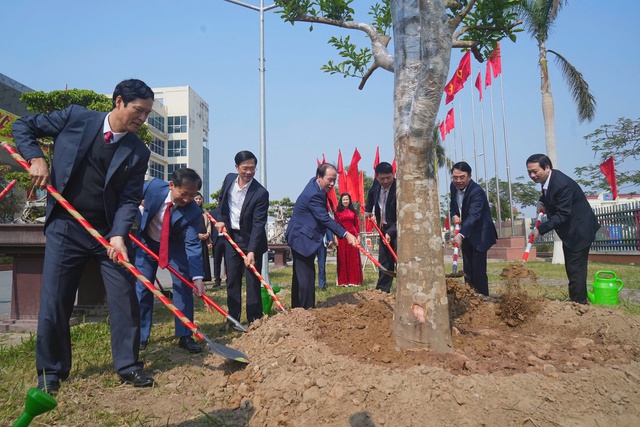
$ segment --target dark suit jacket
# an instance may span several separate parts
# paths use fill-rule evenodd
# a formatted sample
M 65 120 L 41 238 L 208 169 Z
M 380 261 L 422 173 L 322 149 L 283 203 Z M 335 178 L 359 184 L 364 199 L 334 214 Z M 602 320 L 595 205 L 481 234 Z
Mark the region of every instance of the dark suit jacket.
M 202 221 L 202 211 L 195 201 L 183 206 L 177 206 L 171 216 L 171 226 L 169 238 L 169 257 L 183 268 L 187 268 L 191 277 L 204 276 L 203 268 L 202 247 L 201 242 L 198 236 L 199 227 Z M 144 197 L 145 203 L 139 230 L 139 234 L 146 240 L 146 228 L 159 211 L 169 192 L 169 184 L 159 179 L 154 179 L 144 184 Z
M 244 241 L 248 242 L 247 252 L 254 252 L 256 256 L 261 256 L 267 251 L 268 245 L 266 231 L 266 225 L 268 216 L 269 200 L 269 193 L 257 180 L 253 179 L 248 189 L 240 214 L 240 233 Z M 238 175 L 237 173 L 230 173 L 225 177 L 220 195 L 220 201 L 218 209 L 212 212 L 212 216 L 218 221 L 223 221 L 227 229 L 231 229 L 230 213 L 229 210 L 230 192 Z
M 465 191 L 460 211 L 457 199 L 458 191 L 452 182 L 450 186 L 451 195 L 450 208 L 450 218 L 456 215 L 461 217 L 460 232 L 471 244 L 478 251 L 485 252 L 497 242 L 497 232 L 491 216 L 488 200 L 484 190 L 478 184 L 471 180 Z
M 559 170 L 553 169 L 550 178 L 549 185 L 545 195 L 539 199 L 544 205 L 548 220 L 538 227 L 539 234 L 544 234 L 553 229 L 568 248 L 573 251 L 579 251 L 591 245 L 600 226 L 592 209 L 578 184 Z
M 314 176 L 308 183 L 296 201 L 291 219 L 288 224 L 285 234 L 288 244 L 292 249 L 304 256 L 307 257 L 315 253 L 321 244 L 327 228 L 340 238 L 346 233 L 345 229 L 329 216 L 327 209 L 327 194 L 320 188 Z
M 385 212 L 387 227 L 386 233 L 387 233 L 393 238 L 395 238 L 397 233 L 397 215 L 396 208 L 397 204 L 396 195 L 396 179 L 394 178 L 387 195 Z M 375 178 L 373 184 L 368 193 L 366 203 L 365 212 L 375 214 L 377 224 L 382 230 L 382 221 L 379 204 L 378 202 L 380 197 L 381 185 Z
M 15 122 L 12 129 L 15 142 L 20 152 L 27 160 L 44 155 L 36 139 L 49 136 L 54 138 L 54 154 L 50 174 L 51 185 L 62 193 L 77 167 L 90 148 L 98 132 L 102 131 L 106 113 L 89 110 L 76 105 L 71 105 L 65 109 L 48 114 L 40 114 L 22 117 Z M 138 207 L 142 198 L 142 189 L 150 155 L 149 149 L 135 134 L 127 133 L 121 140 L 108 169 L 102 201 L 111 230 L 105 237 L 118 236 L 126 237 L 134 221 Z M 56 201 L 52 196 L 48 195 L 46 214 L 48 223 Z

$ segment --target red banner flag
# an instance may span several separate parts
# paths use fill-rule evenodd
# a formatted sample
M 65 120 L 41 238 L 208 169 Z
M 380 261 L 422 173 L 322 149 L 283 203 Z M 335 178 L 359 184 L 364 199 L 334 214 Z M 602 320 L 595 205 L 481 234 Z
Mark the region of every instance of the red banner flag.
M 450 133 L 451 130 L 455 128 L 454 108 L 451 108 L 447 114 L 445 119 L 445 123 L 446 133 Z
M 475 82 L 475 86 L 479 92 L 479 100 L 482 101 L 483 96 L 482 89 L 482 85 L 481 72 L 478 72 L 478 74 Z
M 443 141 L 445 141 L 446 131 L 446 125 L 444 121 L 439 125 L 439 128 L 442 142 Z
M 379 146 L 376 148 L 376 152 L 373 165 L 374 170 L 375 172 L 375 169 L 380 162 L 379 147 Z
M 450 218 L 448 212 L 445 218 L 444 226 L 445 230 L 450 231 Z
M 601 170 L 605 176 L 611 188 L 613 200 L 616 200 L 618 196 L 617 183 L 616 175 L 615 171 L 614 158 L 610 157 L 604 162 L 599 166 Z
M 489 61 L 493 70 L 493 77 L 495 78 L 499 75 L 501 74 L 501 57 L 500 44 L 498 43 L 497 47 L 491 54 L 489 58 Z
M 467 52 L 462 58 L 452 78 L 447 84 L 444 89 L 446 95 L 445 104 L 447 104 L 453 100 L 455 94 L 463 88 L 464 84 L 470 75 L 471 73 L 471 69 L 470 52 Z
M 338 177 L 338 185 L 340 193 L 344 193 L 348 192 L 348 188 L 347 175 L 344 169 L 343 165 L 343 161 L 341 151 L 339 150 L 337 169 Z
M 359 196 L 359 190 L 360 186 L 359 181 L 359 175 L 358 164 L 361 159 L 361 156 L 357 148 L 354 151 L 347 175 L 347 179 L 349 192 L 353 201 Z
M 397 166 L 396 162 L 396 158 L 394 157 L 392 164 L 392 170 L 394 178 L 396 176 Z
M 334 214 L 336 210 L 338 205 L 338 201 L 335 187 L 329 191 L 328 194 L 328 210 L 332 211 Z
M 485 89 L 489 86 L 490 86 L 492 82 L 491 77 L 491 61 L 487 61 L 486 67 L 485 80 L 485 86 L 484 84 Z

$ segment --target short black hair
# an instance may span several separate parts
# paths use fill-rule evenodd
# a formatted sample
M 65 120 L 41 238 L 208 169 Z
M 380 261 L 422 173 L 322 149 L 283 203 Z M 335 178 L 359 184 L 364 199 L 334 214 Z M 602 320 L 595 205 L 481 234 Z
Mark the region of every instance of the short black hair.
M 186 184 L 190 183 L 195 184 L 198 190 L 200 190 L 202 185 L 202 180 L 196 171 L 192 169 L 188 168 L 182 168 L 174 171 L 172 175 L 171 179 L 175 187 L 181 187 Z
M 467 172 L 470 176 L 472 172 L 472 170 L 471 166 L 466 162 L 462 161 L 454 164 L 451 169 L 452 174 L 454 169 L 459 170 L 463 172 Z
M 375 168 L 375 173 L 378 174 L 392 174 L 393 172 L 393 168 L 391 164 L 387 162 L 380 162 Z
M 119 95 L 123 101 L 125 106 L 130 102 L 136 99 L 149 99 L 154 100 L 154 92 L 147 84 L 140 80 L 136 79 L 129 79 L 121 82 L 114 89 L 112 100 L 113 108 L 116 108 L 116 99 Z
M 335 166 L 329 163 L 323 163 L 317 167 L 316 173 L 316 177 L 319 178 L 323 178 L 329 168 L 336 170 Z
M 547 155 L 543 154 L 533 154 L 527 159 L 526 164 L 533 163 L 539 163 L 541 168 L 543 169 L 547 169 L 547 167 L 553 169 L 552 161 L 550 159 Z
M 235 165 L 239 165 L 243 162 L 249 160 L 254 160 L 256 165 L 258 164 L 258 161 L 255 155 L 251 152 L 247 150 L 244 150 L 239 152 L 235 155 L 234 161 L 235 160 Z

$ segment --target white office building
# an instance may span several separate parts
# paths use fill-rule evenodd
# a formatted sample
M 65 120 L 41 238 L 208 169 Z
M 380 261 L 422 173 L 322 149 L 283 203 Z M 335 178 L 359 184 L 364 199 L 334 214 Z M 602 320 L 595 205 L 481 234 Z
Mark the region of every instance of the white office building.
M 210 195 L 209 180 L 209 108 L 207 103 L 189 86 L 153 88 L 155 96 L 153 110 L 146 121 L 153 138 L 150 148 L 151 156 L 147 174 L 149 179 L 153 177 L 169 181 L 174 170 L 184 167 L 188 167 L 197 171 L 203 180 L 202 193 L 204 195 L 205 203 L 209 202 Z

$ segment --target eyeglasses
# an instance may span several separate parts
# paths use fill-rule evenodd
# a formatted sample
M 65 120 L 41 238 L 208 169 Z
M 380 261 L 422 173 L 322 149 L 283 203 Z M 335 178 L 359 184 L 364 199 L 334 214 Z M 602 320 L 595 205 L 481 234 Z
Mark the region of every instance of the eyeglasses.
M 468 177 L 466 176 L 453 176 L 451 177 L 452 181 L 464 181 L 468 179 Z

